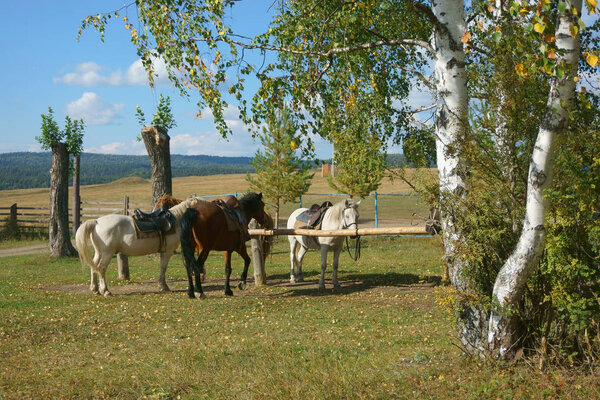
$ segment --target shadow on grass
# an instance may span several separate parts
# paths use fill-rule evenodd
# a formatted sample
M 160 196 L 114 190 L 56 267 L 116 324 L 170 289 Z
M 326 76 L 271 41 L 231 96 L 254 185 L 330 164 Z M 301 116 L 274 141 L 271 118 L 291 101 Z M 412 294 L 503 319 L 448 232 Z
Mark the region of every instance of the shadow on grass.
M 383 287 L 387 286 L 412 288 L 437 286 L 441 284 L 441 276 L 420 276 L 415 274 L 397 273 L 370 274 L 353 274 L 343 275 L 343 279 L 339 280 L 341 288 L 335 290 L 332 286 L 331 279 L 325 279 L 326 290 L 322 290 L 318 288 L 318 280 L 311 279 L 293 284 L 289 283 L 289 275 L 285 275 L 281 274 L 268 276 L 267 281 L 269 285 L 288 289 L 281 293 L 270 294 L 269 297 L 308 296 L 343 295 L 366 291 L 379 287 Z M 310 271 L 304 273 L 305 279 L 314 276 L 319 276 L 320 272 Z

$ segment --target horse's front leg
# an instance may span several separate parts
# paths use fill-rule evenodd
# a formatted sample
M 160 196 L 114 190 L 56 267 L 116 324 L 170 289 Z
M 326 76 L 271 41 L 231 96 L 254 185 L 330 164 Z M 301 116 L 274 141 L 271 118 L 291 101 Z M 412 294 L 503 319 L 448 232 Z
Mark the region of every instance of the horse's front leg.
M 332 271 L 333 269 L 332 276 L 332 280 L 334 288 L 334 290 L 338 290 L 341 289 L 341 285 L 338 282 L 337 276 L 338 272 L 338 267 L 339 257 L 343 248 L 343 244 L 339 249 L 334 249 Z
M 160 254 L 161 265 L 160 266 L 160 273 L 158 281 L 160 290 L 164 292 L 170 292 L 170 288 L 168 286 L 166 282 L 166 271 L 169 261 L 173 254 L 173 252 L 167 252 L 169 251 Z
M 241 276 L 241 280 L 238 285 L 238 289 L 243 290 L 246 288 L 246 284 L 248 271 L 251 259 L 247 253 L 247 250 L 245 246 L 241 246 L 243 247 L 239 253 L 242 258 L 243 258 L 244 262 L 244 268 Z
M 224 291 L 226 296 L 233 296 L 233 293 L 230 287 L 230 278 L 232 269 L 231 266 L 231 252 L 227 251 L 224 256 L 225 258 L 225 271 L 226 275 L 225 286 L 225 291 Z
M 319 289 L 324 291 L 325 287 L 324 280 L 324 276 L 327 264 L 327 256 L 328 246 L 323 244 L 322 244 L 320 248 L 321 248 L 321 273 L 319 281 Z

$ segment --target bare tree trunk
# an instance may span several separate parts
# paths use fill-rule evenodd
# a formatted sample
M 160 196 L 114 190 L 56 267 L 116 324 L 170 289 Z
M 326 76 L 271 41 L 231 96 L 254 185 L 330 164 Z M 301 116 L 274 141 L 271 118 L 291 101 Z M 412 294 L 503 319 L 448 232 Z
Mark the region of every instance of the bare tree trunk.
M 142 129 L 141 133 L 146 149 L 148 153 L 151 165 L 152 183 L 152 204 L 156 204 L 157 200 L 164 194 L 172 195 L 172 177 L 170 155 L 170 138 L 166 131 L 157 126 L 147 126 Z
M 555 151 L 555 137 L 564 131 L 568 123 L 568 115 L 573 103 L 575 92 L 574 77 L 577 73 L 577 61 L 580 53 L 579 36 L 574 38 L 570 32 L 570 26 L 577 23 L 577 16 L 572 15 L 571 8 L 581 10 L 582 0 L 567 1 L 567 9 L 558 18 L 556 33 L 556 43 L 562 54 L 567 70 L 562 79 L 554 79 L 551 85 L 545 114 L 542 118 L 529 169 L 526 211 L 521 237 L 515 249 L 500 271 L 496 279 L 493 291 L 493 299 L 499 304 L 491 312 L 488 330 L 488 346 L 495 356 L 506 359 L 515 350 L 514 346 L 517 342 L 517 315 L 514 310 L 522 299 L 527 280 L 539 261 L 545 243 L 546 231 L 544 225 L 547 207 L 543 192 L 552 186 Z
M 68 256 L 75 256 L 78 254 L 71 242 L 69 232 L 68 191 L 69 156 L 65 143 L 57 143 L 52 146 L 52 166 L 50 172 L 51 176 L 50 197 L 49 243 L 51 256 L 59 257 Z

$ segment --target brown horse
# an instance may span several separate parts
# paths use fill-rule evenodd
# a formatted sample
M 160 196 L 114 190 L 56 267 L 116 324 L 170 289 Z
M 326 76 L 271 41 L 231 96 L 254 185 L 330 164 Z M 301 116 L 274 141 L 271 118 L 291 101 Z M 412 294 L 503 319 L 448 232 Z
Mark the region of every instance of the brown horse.
M 225 211 L 213 202 L 200 201 L 195 207 L 187 209 L 179 223 L 181 246 L 185 261 L 188 278 L 188 296 L 192 298 L 204 296 L 201 284 L 201 271 L 204 271 L 204 264 L 211 250 L 225 251 L 225 271 L 226 275 L 225 288 L 225 295 L 230 296 L 234 295 L 230 287 L 231 263 L 231 255 L 235 250 L 244 260 L 244 268 L 238 288 L 244 289 L 246 282 L 250 258 L 247 253 L 245 242 L 239 232 L 228 230 Z M 254 217 L 261 225 L 265 222 L 264 205 L 261 194 L 251 192 L 239 200 L 238 214 L 243 225 L 247 228 L 248 221 Z M 195 249 L 199 254 L 195 260 Z

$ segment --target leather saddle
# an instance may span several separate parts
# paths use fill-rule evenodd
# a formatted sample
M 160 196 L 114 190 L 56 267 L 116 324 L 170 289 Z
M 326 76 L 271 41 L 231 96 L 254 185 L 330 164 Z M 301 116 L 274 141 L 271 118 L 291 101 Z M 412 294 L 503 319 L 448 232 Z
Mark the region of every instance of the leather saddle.
M 296 217 L 297 222 L 304 224 L 306 224 L 306 228 L 319 229 L 324 215 L 328 208 L 329 208 L 333 205 L 330 201 L 325 201 L 320 205 L 315 203 L 307 210 L 303 212 Z
M 248 222 L 245 214 L 240 207 L 239 202 L 235 196 L 230 195 L 223 199 L 212 200 L 212 202 L 220 208 L 224 212 L 228 230 L 232 232 L 238 231 L 240 233 L 242 242 L 247 242 L 250 238 L 247 226 Z
M 176 226 L 176 219 L 169 210 L 164 210 L 162 207 L 150 213 L 146 213 L 136 208 L 133 213 L 133 219 L 136 226 L 139 231 L 144 233 L 151 232 L 168 232 Z

